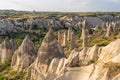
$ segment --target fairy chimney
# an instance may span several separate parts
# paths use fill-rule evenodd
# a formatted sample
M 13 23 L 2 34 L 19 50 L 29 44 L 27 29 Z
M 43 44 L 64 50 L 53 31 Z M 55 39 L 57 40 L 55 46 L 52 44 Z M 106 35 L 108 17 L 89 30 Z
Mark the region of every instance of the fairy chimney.
M 88 44 L 87 40 L 88 42 L 87 37 L 87 21 L 85 19 L 82 24 L 82 36 L 81 34 L 83 42 L 82 46 L 85 47 L 89 46 L 88 45 Z
M 110 23 L 107 27 L 107 31 L 105 37 L 109 37 L 111 33 L 112 29 L 112 27 Z
M 63 36 L 63 46 L 66 46 L 67 44 L 67 33 L 68 32 L 64 31 Z
M 70 41 L 71 37 L 72 27 L 69 27 L 68 32 L 67 42 L 68 41 Z
M 3 63 L 6 61 L 11 61 L 12 57 L 14 52 L 17 47 L 17 45 L 15 41 L 14 40 L 10 40 L 7 38 L 1 43 L 0 48 L 0 53 L 1 51 L 0 56 L 0 60 L 1 58 L 0 62 Z
M 12 58 L 11 67 L 13 70 L 17 70 L 20 71 L 27 68 L 31 65 L 31 62 L 32 64 L 35 59 L 37 54 L 37 50 L 32 41 L 30 40 L 29 36 L 26 36 L 19 48 L 16 50 Z
M 35 61 L 32 65 L 31 67 L 28 71 L 28 76 L 31 76 L 26 78 L 30 78 L 27 80 L 37 80 L 38 79 L 38 75 L 40 80 L 44 80 L 45 74 L 46 73 L 51 62 L 54 58 L 60 58 L 58 59 L 63 58 L 65 57 L 64 52 L 62 48 L 58 42 L 54 35 L 54 33 L 53 29 L 50 29 L 49 31 L 44 38 L 42 42 L 41 46 L 38 51 L 38 56 Z
M 72 31 L 71 35 L 70 48 L 72 51 L 74 49 L 75 45 L 75 38 L 74 31 Z

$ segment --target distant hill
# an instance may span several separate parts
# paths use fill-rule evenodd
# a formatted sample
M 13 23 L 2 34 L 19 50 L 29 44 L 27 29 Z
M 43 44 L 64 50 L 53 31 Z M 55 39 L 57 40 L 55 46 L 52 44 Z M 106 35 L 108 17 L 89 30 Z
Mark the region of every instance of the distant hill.
M 31 13 L 33 11 L 29 12 L 31 11 L 19 11 L 11 9 L 6 9 L 4 10 L 0 10 L 0 13 Z

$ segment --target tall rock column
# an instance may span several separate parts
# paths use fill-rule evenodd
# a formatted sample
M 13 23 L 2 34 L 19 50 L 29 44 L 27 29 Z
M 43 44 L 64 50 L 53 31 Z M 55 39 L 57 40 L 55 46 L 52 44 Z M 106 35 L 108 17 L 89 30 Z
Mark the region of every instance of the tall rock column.
M 111 23 L 113 31 L 115 32 L 116 30 L 116 23 L 114 22 Z
M 58 41 L 62 46 L 63 44 L 63 40 L 64 36 L 62 32 L 63 31 L 58 31 Z
M 61 39 L 60 41 L 61 36 L 61 32 L 59 30 L 58 32 L 58 42 L 61 43 Z
M 72 31 L 71 35 L 70 48 L 71 50 L 74 49 L 75 45 L 75 38 L 74 31 Z
M 89 46 L 88 45 L 87 34 L 87 21 L 85 19 L 82 24 L 82 38 L 83 42 L 82 46 L 85 47 Z
M 69 27 L 68 31 L 68 35 L 67 40 L 70 41 L 71 37 L 72 27 Z
M 67 33 L 68 32 L 64 31 L 63 36 L 63 46 L 66 46 L 67 44 Z
M 110 23 L 107 27 L 107 31 L 105 37 L 109 37 L 111 33 L 112 29 L 111 31 L 111 25 Z

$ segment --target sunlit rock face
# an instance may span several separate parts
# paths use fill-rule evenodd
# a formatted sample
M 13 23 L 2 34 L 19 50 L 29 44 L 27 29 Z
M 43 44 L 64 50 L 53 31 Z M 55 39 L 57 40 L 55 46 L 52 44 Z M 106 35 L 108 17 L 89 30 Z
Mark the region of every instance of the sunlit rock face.
M 108 45 L 104 47 L 99 47 L 95 45 L 96 46 L 91 47 L 87 47 L 80 50 L 73 50 L 68 59 L 66 59 L 66 61 L 63 67 L 62 68 L 58 68 L 61 69 L 55 74 L 50 76 L 54 77 L 53 78 L 49 80 L 53 80 L 81 80 L 113 80 L 111 79 L 115 80 L 119 80 L 119 74 L 114 77 L 109 76 L 112 74 L 111 71 L 111 67 L 116 66 L 113 64 L 120 64 L 119 60 L 120 56 L 120 39 L 116 39 L 118 40 L 112 42 Z M 52 61 L 55 63 L 55 60 Z M 59 62 L 58 66 L 60 64 Z M 91 61 L 92 59 L 92 63 Z M 53 64 L 52 62 L 51 64 Z M 54 66 L 56 66 L 55 64 Z
M 46 73 L 48 70 L 48 68 L 52 60 L 52 59 L 56 58 L 60 59 L 65 57 L 63 50 L 59 43 L 57 41 L 54 35 L 54 33 L 53 29 L 50 29 L 49 31 L 44 38 L 42 43 L 41 46 L 38 51 L 38 55 L 35 61 L 30 67 L 28 70 L 28 75 L 27 79 L 32 80 L 44 80 L 45 78 Z
M 73 50 L 68 58 L 69 59 L 64 58 L 60 57 L 62 58 L 57 57 L 52 59 L 51 60 L 49 64 L 45 62 L 44 61 L 40 63 L 39 57 L 37 57 L 36 61 L 31 66 L 29 69 L 28 73 L 29 75 L 27 79 L 36 80 L 113 80 L 119 80 L 119 74 L 117 74 L 113 77 L 109 76 L 112 74 L 111 71 L 111 67 L 113 67 L 115 63 L 120 64 L 119 60 L 120 56 L 120 39 L 116 39 L 118 40 L 112 42 L 108 45 L 104 47 L 99 47 L 96 45 L 92 47 L 85 47 L 79 50 L 75 49 Z M 47 59 L 49 59 L 48 57 Z
M 35 59 L 37 54 L 37 50 L 33 43 L 30 39 L 29 36 L 25 36 L 27 37 L 25 38 L 20 46 L 15 52 L 12 58 L 11 66 L 13 70 L 21 71 L 22 70 L 28 68 L 31 63 L 33 63 L 33 62 Z
M 17 47 L 17 45 L 15 41 L 11 39 L 10 41 L 7 37 L 0 45 L 0 63 L 4 63 L 6 61 L 11 61 L 13 54 Z
M 120 80 L 120 73 L 112 79 L 113 80 Z

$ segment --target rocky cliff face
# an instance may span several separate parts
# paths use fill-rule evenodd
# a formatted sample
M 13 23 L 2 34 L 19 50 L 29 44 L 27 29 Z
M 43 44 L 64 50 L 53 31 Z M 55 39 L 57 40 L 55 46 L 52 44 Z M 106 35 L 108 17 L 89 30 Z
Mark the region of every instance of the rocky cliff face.
M 33 62 L 35 59 L 37 55 L 37 50 L 33 43 L 30 39 L 29 36 L 25 36 L 27 37 L 25 38 L 20 46 L 15 52 L 12 58 L 11 66 L 13 70 L 17 70 L 20 71 L 29 67 L 30 64 L 33 63 Z

